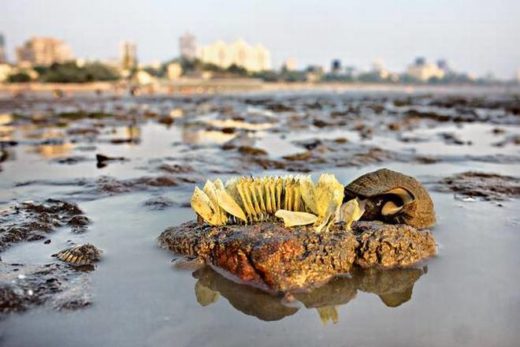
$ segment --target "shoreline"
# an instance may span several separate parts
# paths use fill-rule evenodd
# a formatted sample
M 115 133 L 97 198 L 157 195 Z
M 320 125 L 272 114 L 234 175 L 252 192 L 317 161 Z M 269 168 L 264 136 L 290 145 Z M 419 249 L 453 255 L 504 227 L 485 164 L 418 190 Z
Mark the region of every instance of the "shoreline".
M 467 84 L 453 85 L 390 84 L 382 83 L 337 83 L 333 82 L 311 83 L 264 82 L 256 79 L 218 79 L 212 80 L 190 79 L 184 79 L 178 81 L 137 86 L 124 82 L 95 82 L 82 84 L 74 83 L 38 83 L 32 82 L 28 83 L 0 84 L 0 98 L 12 97 L 22 94 L 36 95 L 40 96 L 62 94 L 73 96 L 87 95 L 124 96 L 130 95 L 129 90 L 133 89 L 135 95 L 180 96 L 238 93 L 307 92 L 371 92 L 410 94 L 426 93 L 450 95 L 462 94 L 483 95 L 509 95 L 520 94 L 520 85 L 471 85 Z

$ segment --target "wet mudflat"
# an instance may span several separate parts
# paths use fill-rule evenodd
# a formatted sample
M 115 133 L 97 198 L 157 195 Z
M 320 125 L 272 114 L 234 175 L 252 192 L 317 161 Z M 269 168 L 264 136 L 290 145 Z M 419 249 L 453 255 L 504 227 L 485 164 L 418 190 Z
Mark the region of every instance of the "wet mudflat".
M 0 100 L 0 220 L 1 250 L 0 299 L 15 304 L 0 310 L 0 341 L 7 346 L 74 345 L 78 346 L 111 345 L 239 346 L 250 342 L 256 345 L 422 345 L 515 346 L 520 338 L 516 326 L 520 317 L 519 268 L 520 216 L 519 190 L 520 148 L 515 140 L 520 134 L 519 98 L 511 95 L 460 95 L 307 93 L 280 95 L 270 94 L 176 98 L 151 97 L 129 98 L 80 97 L 55 99 L 29 96 Z M 195 182 L 238 175 L 306 172 L 315 176 L 329 171 L 345 184 L 362 174 L 385 166 L 417 177 L 432 193 L 439 221 L 432 231 L 438 245 L 438 256 L 414 268 L 387 272 L 359 271 L 289 300 L 235 283 L 208 268 L 196 269 L 170 262 L 174 256 L 157 246 L 157 237 L 166 228 L 193 219 L 188 203 Z M 104 251 L 94 270 L 73 269 L 50 256 L 72 245 L 90 243 Z M 53 206 L 64 201 L 78 206 L 71 213 L 53 214 Z

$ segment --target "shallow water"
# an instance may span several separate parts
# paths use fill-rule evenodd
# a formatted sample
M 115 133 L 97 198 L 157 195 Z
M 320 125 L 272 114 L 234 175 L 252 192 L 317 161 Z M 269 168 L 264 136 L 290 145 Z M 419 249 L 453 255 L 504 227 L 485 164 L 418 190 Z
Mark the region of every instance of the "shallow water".
M 301 345 L 342 346 L 347 345 L 370 346 L 383 344 L 387 346 L 517 346 L 520 336 L 517 326 L 520 319 L 520 279 L 517 274 L 520 263 L 520 253 L 516 251 L 520 243 L 520 203 L 517 199 L 500 202 L 464 202 L 449 193 L 432 193 L 438 217 L 438 225 L 432 230 L 439 245 L 439 255 L 424 264 L 426 272 L 414 283 L 412 297 L 396 307 L 389 307 L 375 294 L 358 290 L 355 298 L 345 304 L 336 306 L 337 322 L 323 322 L 317 309 L 298 304 L 283 319 L 265 322 L 253 314 L 260 309 L 251 301 L 248 310 L 233 307 L 235 297 L 248 298 L 249 289 L 228 283 L 217 275 L 213 280 L 229 289 L 234 296 L 228 299 L 223 290 L 216 302 L 203 307 L 198 303 L 195 289 L 197 281 L 190 270 L 178 270 L 171 262 L 173 255 L 157 247 L 156 238 L 165 228 L 194 218 L 190 208 L 174 207 L 159 211 L 146 208 L 142 204 L 152 196 L 165 196 L 181 204 L 186 202 L 193 185 L 152 189 L 108 196 L 100 194 L 83 194 L 83 187 L 70 183 L 70 179 L 87 179 L 105 175 L 122 179 L 154 174 L 154 159 L 174 158 L 185 148 L 171 144 L 193 141 L 194 136 L 185 136 L 190 130 L 176 125 L 169 127 L 150 121 L 140 125 L 139 143 L 116 145 L 95 140 L 96 151 L 81 151 L 85 143 L 77 143 L 67 150 L 67 155 L 85 155 L 89 159 L 72 165 L 61 164 L 51 161 L 54 157 L 30 144 L 9 148 L 12 158 L 2 164 L 0 201 L 4 207 L 16 200 L 40 200 L 48 197 L 65 198 L 76 201 L 93 222 L 84 234 L 73 234 L 65 228 L 49 235 L 50 245 L 37 241 L 15 245 L 2 253 L 2 262 L 43 263 L 54 261 L 50 255 L 65 247 L 68 241 L 92 243 L 104 250 L 104 256 L 96 270 L 89 274 L 93 304 L 88 308 L 67 312 L 58 312 L 46 307 L 35 308 L 21 314 L 10 314 L 0 321 L 0 344 L 4 346 L 97 346 L 101 345 L 122 346 L 242 346 L 248 343 L 257 346 Z M 427 143 L 404 144 L 385 134 L 375 134 L 369 143 L 397 147 L 403 152 L 414 150 L 422 154 L 463 155 L 520 154 L 518 146 L 492 147 L 492 125 L 480 124 L 464 124 L 461 128 L 448 124 L 429 129 L 423 128 L 412 131 L 413 135 L 428 137 Z M 361 167 L 325 168 L 311 173 L 316 176 L 321 171 L 332 172 L 345 183 L 361 174 L 383 166 L 415 176 L 432 188 L 437 180 L 454 173 L 472 170 L 518 175 L 520 162 L 494 163 L 460 158 L 427 165 L 417 163 L 389 162 Z M 258 133 L 257 147 L 265 149 L 274 157 L 299 152 L 290 141 L 316 137 L 325 138 L 347 137 L 351 141 L 361 141 L 350 129 L 309 129 L 284 133 Z M 454 131 L 464 138 L 473 141 L 473 145 L 457 146 L 446 144 L 431 132 Z M 124 162 L 111 162 L 106 168 L 96 169 L 95 152 L 129 158 Z M 213 151 L 213 142 L 203 137 L 205 151 Z M 504 126 L 510 134 L 519 132 L 519 126 Z M 280 298 L 257 303 L 279 305 Z M 115 130 L 124 132 L 126 127 L 117 125 Z M 203 173 L 212 177 L 223 175 L 213 173 Z M 14 186 L 21 182 L 32 182 L 36 183 Z

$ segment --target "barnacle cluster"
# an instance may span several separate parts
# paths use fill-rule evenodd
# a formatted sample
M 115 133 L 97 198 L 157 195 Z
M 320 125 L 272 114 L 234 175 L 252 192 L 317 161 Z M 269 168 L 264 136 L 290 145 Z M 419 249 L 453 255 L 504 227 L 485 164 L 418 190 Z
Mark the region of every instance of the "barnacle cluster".
M 207 180 L 202 190 L 196 186 L 191 201 L 191 206 L 200 218 L 211 225 L 220 226 L 230 224 L 251 224 L 264 221 L 271 221 L 277 218 L 282 219 L 287 227 L 302 225 L 312 225 L 317 232 L 326 231 L 333 222 L 345 222 L 347 229 L 353 221 L 359 219 L 363 213 L 363 207 L 356 198 L 343 203 L 344 195 L 344 186 L 338 182 L 334 175 L 328 174 L 322 174 L 315 185 L 310 176 L 254 177 L 239 177 L 228 180 L 225 184 L 219 178 L 213 181 Z

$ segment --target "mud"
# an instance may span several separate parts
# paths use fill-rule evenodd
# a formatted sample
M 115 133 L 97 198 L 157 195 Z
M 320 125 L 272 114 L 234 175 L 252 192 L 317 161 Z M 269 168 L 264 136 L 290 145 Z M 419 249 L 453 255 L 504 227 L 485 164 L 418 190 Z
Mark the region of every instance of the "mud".
M 84 232 L 90 222 L 76 204 L 58 200 L 49 199 L 41 203 L 29 202 L 22 203 L 11 206 L 0 212 L 0 251 L 4 250 L 13 244 L 24 241 L 32 241 L 43 240 L 47 238 L 49 234 L 64 226 L 69 226 L 73 232 Z
M 489 173 L 468 171 L 442 179 L 437 187 L 438 191 L 451 192 L 464 198 L 474 198 L 492 201 L 500 201 L 520 197 L 520 178 L 509 176 Z
M 90 286 L 87 274 L 73 269 L 66 265 L 54 263 L 43 265 L 35 265 L 9 264 L 0 262 L 0 314 L 4 314 L 12 312 L 21 312 L 37 306 L 48 306 L 56 310 L 74 310 L 82 308 L 91 304 L 91 297 L 88 289 Z

